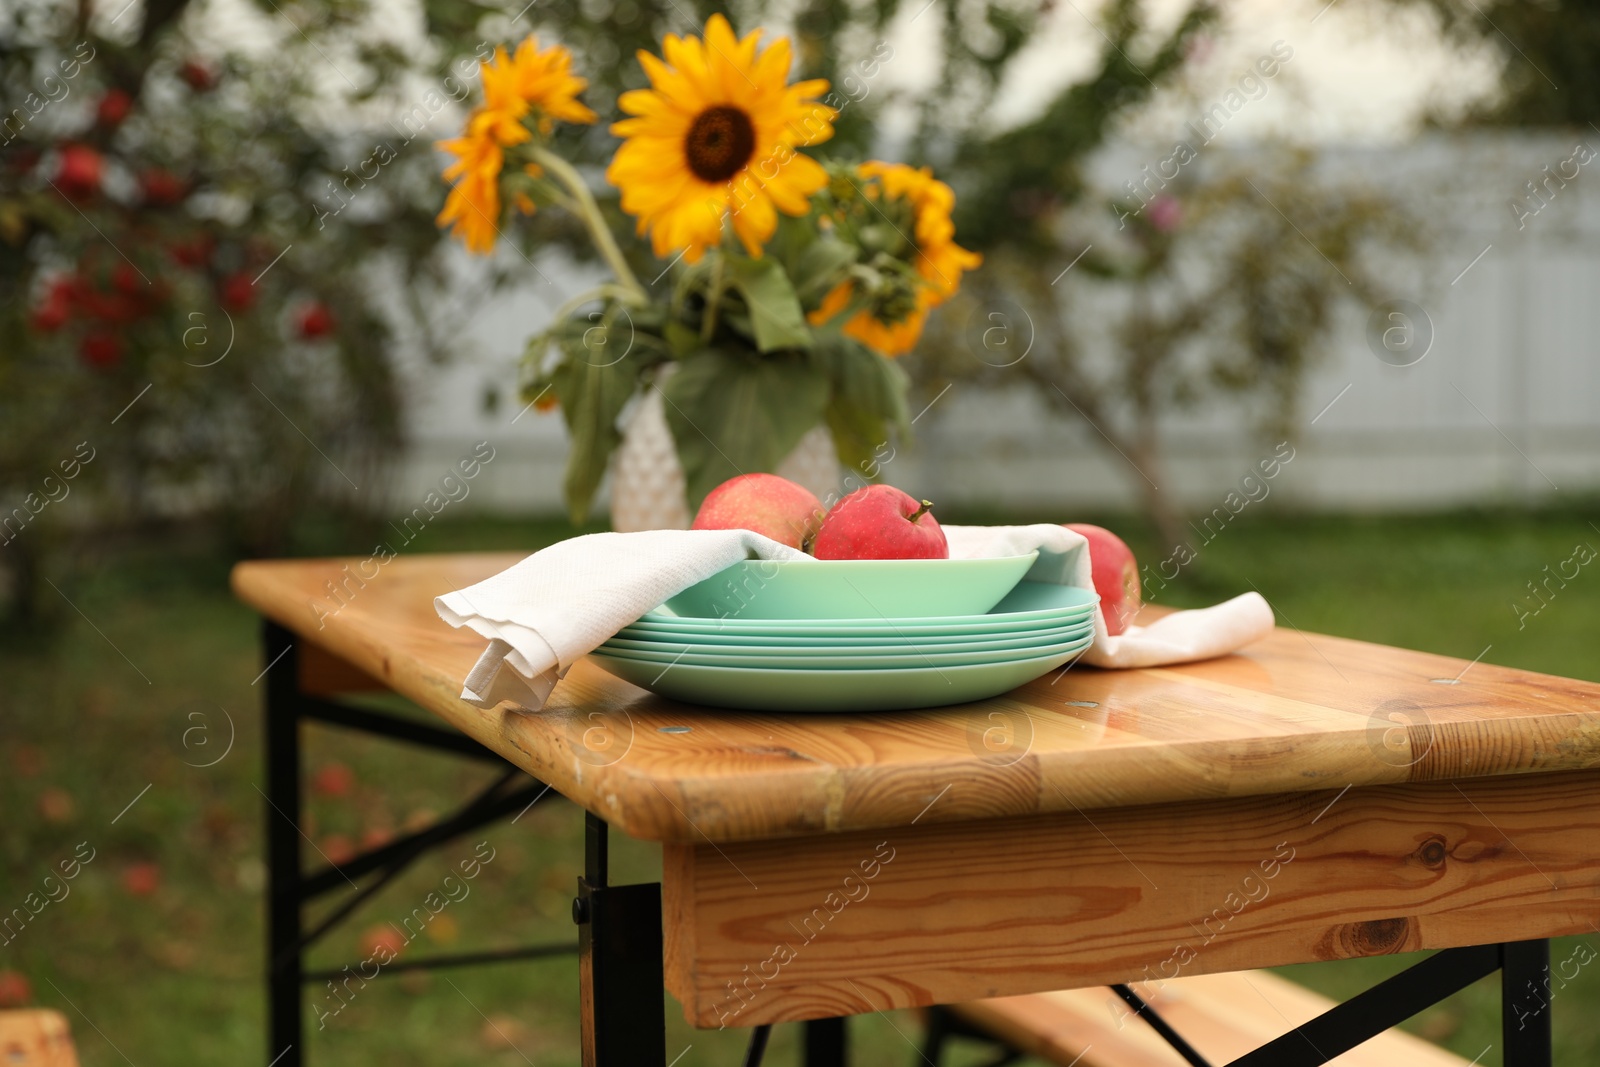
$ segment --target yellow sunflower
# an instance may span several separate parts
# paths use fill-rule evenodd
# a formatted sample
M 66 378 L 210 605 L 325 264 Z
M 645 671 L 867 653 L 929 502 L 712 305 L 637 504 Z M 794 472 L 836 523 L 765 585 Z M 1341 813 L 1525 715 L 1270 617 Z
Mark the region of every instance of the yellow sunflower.
M 521 121 L 532 109 L 540 132 L 548 136 L 556 120 L 579 124 L 593 124 L 599 117 L 575 97 L 587 87 L 587 80 L 571 73 L 572 54 L 562 46 L 554 45 L 541 52 L 536 36 L 530 36 L 521 43 L 510 58 L 503 47 L 496 48 L 494 59 L 481 65 L 484 102 L 476 117 L 503 147 L 530 140 L 531 134 Z
M 873 201 L 883 199 L 903 201 L 912 209 L 913 233 L 909 235 L 915 246 L 913 265 L 921 281 L 912 311 L 887 322 L 865 308 L 845 323 L 842 331 L 888 357 L 908 352 L 920 336 L 929 310 L 945 301 L 958 290 L 961 274 L 980 265 L 983 257 L 954 243 L 954 225 L 950 216 L 955 196 L 948 185 L 934 178 L 930 169 L 874 161 L 861 164 L 857 173 L 868 184 L 863 194 Z M 830 291 L 809 318 L 813 324 L 821 324 L 835 317 L 852 301 L 853 283 L 845 281 Z
M 717 13 L 707 21 L 705 39 L 668 35 L 664 41 L 664 61 L 643 50 L 638 54 L 652 87 L 622 94 L 618 107 L 633 117 L 613 124 L 612 133 L 625 138 L 606 174 L 620 190 L 622 208 L 638 218 L 638 233 L 650 232 L 655 255 L 665 258 L 682 249 L 689 263 L 720 242 L 724 221 L 731 214 L 733 229 L 750 255 L 757 256 L 777 225 L 775 209 L 796 217 L 809 211 L 808 197 L 826 184 L 826 174 L 817 162 L 795 151 L 795 147 L 820 143 L 832 136 L 835 110 L 815 101 L 829 89 L 825 79 L 787 84 L 792 55 L 788 38 L 779 38 L 758 53 L 759 31 L 737 40 L 726 18 Z
M 548 135 L 556 120 L 588 124 L 597 120 L 597 115 L 575 99 L 588 83 L 570 72 L 572 55 L 558 44 L 540 51 L 536 37 L 530 36 L 509 57 L 503 46 L 480 67 L 485 102 L 470 114 L 462 137 L 437 143 L 438 147 L 456 157 L 443 173 L 446 180 L 456 180 L 436 221 L 447 227 L 474 253 L 487 253 L 494 248 L 501 206 L 499 183 L 506 148 L 532 139 L 527 123 L 530 117 L 541 133 Z M 533 202 L 521 193 L 515 200 L 520 211 L 532 213 Z M 529 163 L 523 169 L 534 178 L 543 173 L 537 165 Z
M 439 226 L 450 226 L 453 234 L 472 252 L 482 254 L 492 251 L 496 238 L 501 205 L 498 181 L 503 162 L 503 152 L 499 144 L 489 137 L 474 133 L 470 127 L 462 138 L 437 143 L 438 147 L 456 156 L 456 160 L 443 173 L 447 180 L 456 179 L 436 220 Z

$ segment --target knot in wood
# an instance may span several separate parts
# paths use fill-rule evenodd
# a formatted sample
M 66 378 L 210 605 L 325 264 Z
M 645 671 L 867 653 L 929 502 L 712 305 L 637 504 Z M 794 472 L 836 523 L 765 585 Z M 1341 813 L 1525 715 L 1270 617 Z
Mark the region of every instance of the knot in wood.
M 1436 869 L 1442 867 L 1448 856 L 1448 850 L 1445 840 L 1440 836 L 1435 835 L 1427 839 L 1420 847 L 1415 854 L 1419 861 L 1426 867 Z
M 1404 916 L 1344 924 L 1331 929 L 1319 946 L 1321 959 L 1338 959 L 1404 952 L 1410 930 L 1410 920 Z

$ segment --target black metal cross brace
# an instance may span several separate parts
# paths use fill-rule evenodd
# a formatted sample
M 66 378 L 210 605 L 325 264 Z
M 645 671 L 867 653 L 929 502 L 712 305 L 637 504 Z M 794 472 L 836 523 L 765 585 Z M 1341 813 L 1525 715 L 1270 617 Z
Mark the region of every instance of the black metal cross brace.
M 310 946 L 428 851 L 472 830 L 528 808 L 548 796 L 557 795 L 469 737 L 418 722 L 324 700 L 300 691 L 297 638 L 289 631 L 269 621 L 264 625 L 266 768 L 266 832 L 268 879 L 268 955 L 269 1063 L 274 1067 L 300 1067 L 305 1062 L 303 984 L 348 978 L 350 967 L 307 972 L 303 956 Z M 301 796 L 300 721 L 311 719 L 502 766 L 503 774 L 454 813 L 421 830 L 308 875 L 300 870 Z M 508 961 L 574 953 L 578 946 L 567 943 L 396 960 L 384 965 L 377 974 Z M 312 929 L 303 926 L 302 908 L 314 899 L 378 871 Z
M 1549 948 L 1546 939 L 1455 948 L 1441 951 L 1229 1063 L 1225 1067 L 1319 1067 L 1498 970 L 1502 989 L 1502 1049 L 1504 1067 L 1552 1067 L 1552 1035 L 1549 999 Z M 1020 1056 L 1019 1050 L 963 1022 L 946 1008 L 933 1008 L 923 1058 L 935 1065 L 949 1035 L 976 1037 L 1001 1046 L 1001 1064 Z M 1110 987 L 1192 1067 L 1211 1067 L 1210 1062 L 1189 1044 L 1154 1008 L 1126 984 Z

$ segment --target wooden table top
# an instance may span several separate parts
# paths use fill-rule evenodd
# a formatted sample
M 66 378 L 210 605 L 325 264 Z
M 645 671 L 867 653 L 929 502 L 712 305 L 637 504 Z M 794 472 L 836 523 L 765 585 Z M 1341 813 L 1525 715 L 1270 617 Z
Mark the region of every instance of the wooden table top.
M 522 558 L 519 554 L 406 555 L 382 564 L 346 559 L 248 562 L 234 569 L 235 593 L 258 611 L 438 715 L 635 838 L 690 843 L 765 839 L 827 832 L 1418 781 L 1441 781 L 1600 766 L 1600 685 L 1283 628 L 1237 655 L 1179 667 L 1120 671 L 1075 667 L 989 701 L 917 712 L 809 715 L 735 712 L 688 705 L 654 696 L 584 661 L 574 666 L 539 713 L 504 704 L 486 711 L 458 699 L 463 680 L 486 642 L 437 618 L 432 598 L 491 575 Z

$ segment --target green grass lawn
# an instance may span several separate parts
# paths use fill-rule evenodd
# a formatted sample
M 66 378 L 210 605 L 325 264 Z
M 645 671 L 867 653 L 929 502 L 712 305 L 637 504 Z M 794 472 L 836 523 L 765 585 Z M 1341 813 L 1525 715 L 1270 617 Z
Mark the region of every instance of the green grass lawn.
M 64 898 L 50 903 L 0 951 L 0 968 L 27 976 L 37 1001 L 69 1014 L 85 1066 L 263 1062 L 262 795 L 256 619 L 226 593 L 224 562 L 147 549 L 108 556 L 60 586 L 72 603 L 50 633 L 6 634 L 0 652 L 0 754 L 0 906 L 15 907 L 83 843 L 95 851 Z M 1513 603 L 1582 541 L 1600 547 L 1600 512 L 1367 519 L 1296 518 L 1250 513 L 1221 533 L 1157 600 L 1182 605 L 1206 603 L 1256 587 L 1294 626 L 1600 681 L 1600 568 L 1586 568 L 1521 627 Z M 312 1057 L 323 1064 L 576 1064 L 576 963 L 567 958 L 385 979 L 368 985 L 319 1031 L 312 1012 Z M 582 854 L 580 813 L 558 800 L 458 842 L 421 861 L 315 949 L 312 967 L 336 966 L 360 958 L 363 933 L 401 919 L 483 840 L 495 851 L 465 898 L 450 904 L 424 935 L 426 950 L 443 952 L 573 937 L 569 909 Z M 326 852 L 399 831 L 444 813 L 494 774 L 487 768 L 319 727 L 307 727 L 308 776 L 335 767 L 307 800 L 308 833 Z M 1496 1040 L 1499 994 L 1491 981 L 1417 1018 L 1415 1028 L 1471 1059 Z M 1554 1001 L 1559 1063 L 1600 1063 L 1600 971 L 1587 970 Z M 572 531 L 560 522 L 471 521 L 429 528 L 426 551 L 537 547 Z M 909 1012 L 860 1019 L 853 1028 L 861 1066 L 920 1062 L 909 1044 L 920 1028 Z M 738 1064 L 743 1035 L 692 1031 L 669 1001 L 669 1059 L 687 1049 L 677 1066 Z M 1296 979 L 1335 995 L 1346 996 L 1409 962 L 1391 958 L 1293 968 Z M 660 862 L 647 846 L 623 842 L 614 863 L 618 881 L 652 878 Z M 1149 561 L 1164 556 L 1140 524 L 1110 519 Z M 780 1027 L 767 1063 L 795 1063 L 795 1027 Z M 1576 939 L 1555 943 L 1553 958 L 1566 958 Z M 334 1005 L 313 988 L 308 1003 Z M 1499 1064 L 1497 1047 L 1478 1062 Z

